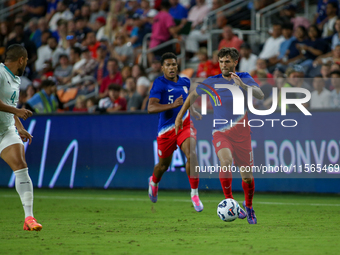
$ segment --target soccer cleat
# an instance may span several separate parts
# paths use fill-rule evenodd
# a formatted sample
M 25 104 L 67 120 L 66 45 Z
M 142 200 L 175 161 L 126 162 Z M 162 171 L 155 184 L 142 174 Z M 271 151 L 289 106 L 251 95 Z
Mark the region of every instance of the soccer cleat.
M 193 195 L 195 196 L 191 197 L 192 202 L 195 210 L 198 212 L 199 212 L 203 211 L 204 207 L 198 196 L 199 195 Z
M 239 219 L 243 219 L 246 218 L 247 214 L 241 207 L 239 207 L 240 211 L 239 209 L 239 213 L 238 217 Z
M 151 202 L 155 203 L 157 202 L 158 194 L 158 186 L 154 187 L 156 186 L 151 185 L 151 180 L 152 176 L 150 176 L 148 182 L 149 180 L 149 188 L 148 192 L 150 200 L 151 200 Z
M 244 200 L 243 204 L 242 204 L 247 213 L 247 219 L 249 224 L 257 224 L 257 220 L 254 209 L 253 208 L 253 207 L 250 208 L 246 207 L 245 201 Z
M 40 231 L 42 229 L 42 225 L 38 223 L 37 223 L 36 219 L 31 216 L 29 216 L 25 218 L 25 220 L 24 224 L 23 229 L 29 231 Z

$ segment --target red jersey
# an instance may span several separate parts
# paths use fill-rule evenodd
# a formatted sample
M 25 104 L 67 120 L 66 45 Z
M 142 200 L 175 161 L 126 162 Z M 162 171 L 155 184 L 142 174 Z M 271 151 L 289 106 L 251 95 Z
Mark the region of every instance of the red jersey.
M 120 97 L 114 101 L 113 106 L 114 107 L 118 106 L 119 104 L 121 107 L 120 111 L 126 111 L 127 109 L 127 102 L 125 98 Z
M 214 76 L 220 74 L 221 72 L 219 65 L 219 63 L 218 62 L 210 64 L 212 65 L 212 70 L 211 68 L 210 72 L 208 76 Z
M 220 49 L 225 48 L 233 47 L 237 49 L 239 52 L 242 42 L 243 44 L 243 40 L 239 39 L 235 34 L 230 41 L 227 41 L 224 39 L 221 40 L 218 47 L 218 50 L 222 50 Z
M 102 79 L 102 83 L 101 83 L 99 91 L 100 93 L 104 93 L 108 88 L 110 84 L 117 84 L 122 86 L 123 80 L 120 72 L 117 72 L 112 79 L 111 77 L 110 79 L 110 75 L 109 75 Z
M 73 112 L 88 112 L 88 109 L 86 108 L 80 108 L 74 107 L 73 110 Z
M 97 58 L 97 48 L 102 44 L 99 42 L 97 42 L 93 45 L 89 45 L 88 48 L 91 53 L 92 58 Z
M 197 73 L 197 77 L 204 78 L 206 78 L 210 76 L 214 76 L 220 74 L 220 69 L 219 64 L 218 62 L 214 64 L 211 60 L 209 60 L 205 62 L 201 62 L 198 66 Z

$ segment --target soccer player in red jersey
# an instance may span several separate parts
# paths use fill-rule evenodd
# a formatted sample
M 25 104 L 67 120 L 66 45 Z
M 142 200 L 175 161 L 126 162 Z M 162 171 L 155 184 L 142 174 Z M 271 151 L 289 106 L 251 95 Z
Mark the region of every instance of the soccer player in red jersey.
M 253 96 L 258 99 L 262 100 L 264 96 L 258 85 L 248 73 L 239 73 L 235 72 L 235 68 L 238 63 L 239 55 L 238 51 L 234 48 L 222 48 L 218 54 L 220 67 L 222 74 L 214 76 L 208 78 L 189 94 L 176 119 L 175 124 L 175 130 L 180 132 L 183 125 L 182 119 L 185 113 L 190 106 L 197 98 L 203 94 L 216 94 L 216 98 L 220 103 L 213 105 L 214 113 L 214 119 L 223 119 L 229 122 L 213 126 L 213 144 L 221 165 L 221 169 L 229 169 L 233 162 L 240 167 L 240 171 L 242 179 L 242 185 L 245 196 L 245 200 L 242 204 L 246 211 L 241 210 L 239 216 L 242 219 L 247 218 L 249 224 L 256 224 L 257 220 L 255 214 L 252 203 L 255 188 L 253 175 L 249 170 L 253 165 L 253 154 L 251 144 L 251 132 L 248 123 L 247 110 L 244 114 L 238 115 L 233 115 L 233 95 L 229 89 L 225 88 L 218 88 L 218 93 L 216 84 L 234 85 L 243 92 L 244 98 L 247 98 L 247 89 L 252 89 Z M 231 186 L 232 182 L 232 173 L 227 171 L 220 171 L 219 176 L 225 198 L 233 198 Z M 247 109 L 247 104 L 244 108 Z
M 156 79 L 150 92 L 148 111 L 150 113 L 159 113 L 158 135 L 157 139 L 159 162 L 154 168 L 153 174 L 149 179 L 149 197 L 152 202 L 157 202 L 158 192 L 158 185 L 162 176 L 167 170 L 171 162 L 173 153 L 178 145 L 187 158 L 186 167 L 186 172 L 188 176 L 191 188 L 191 197 L 195 210 L 200 213 L 203 209 L 203 205 L 199 198 L 198 191 L 199 178 L 197 173 L 195 173 L 195 166 L 198 166 L 196 151 L 196 131 L 190 119 L 189 111 L 185 111 L 182 118 L 183 124 L 183 128 L 175 135 L 175 119 L 183 102 L 187 98 L 190 88 L 190 80 L 186 78 L 182 78 L 177 75 L 178 67 L 176 54 L 170 53 L 164 53 L 161 59 L 162 70 L 165 75 Z M 190 114 L 199 120 L 202 116 L 191 107 Z

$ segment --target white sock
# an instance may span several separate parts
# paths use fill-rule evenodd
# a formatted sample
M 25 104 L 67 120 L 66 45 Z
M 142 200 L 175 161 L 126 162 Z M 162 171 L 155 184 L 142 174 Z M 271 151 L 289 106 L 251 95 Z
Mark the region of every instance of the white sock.
M 158 183 L 154 183 L 152 179 L 152 177 L 150 183 L 150 184 L 155 187 L 159 186 L 158 185 Z
M 32 182 L 29 175 L 28 174 L 28 168 L 24 168 L 16 171 L 14 171 L 15 177 L 16 175 L 15 182 L 15 186 L 18 193 L 22 202 L 25 214 L 25 218 L 29 216 L 30 216 L 34 217 L 32 209 L 33 205 L 33 187 Z
M 191 189 L 191 197 L 195 196 L 196 194 L 198 197 L 198 188 L 196 189 Z

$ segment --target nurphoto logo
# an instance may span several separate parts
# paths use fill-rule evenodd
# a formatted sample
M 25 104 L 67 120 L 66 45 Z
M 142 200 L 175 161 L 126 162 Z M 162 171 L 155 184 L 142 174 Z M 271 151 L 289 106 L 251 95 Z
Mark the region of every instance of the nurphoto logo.
M 201 95 L 201 115 L 207 115 L 207 95 L 209 95 L 212 101 L 210 102 L 216 107 L 223 107 L 221 98 L 216 90 L 221 89 L 227 89 L 231 92 L 233 99 L 233 115 L 245 115 L 245 110 L 244 106 L 245 104 L 245 100 L 243 92 L 236 85 L 220 84 L 215 84 L 214 88 L 208 84 L 203 83 L 199 83 L 207 88 L 198 88 L 207 93 Z M 303 104 L 309 102 L 311 95 L 310 91 L 304 88 L 288 87 L 282 87 L 281 90 L 281 115 L 285 117 L 286 113 L 287 105 L 294 105 L 305 115 L 310 116 L 312 115 L 306 108 Z M 256 115 L 262 116 L 266 116 L 274 113 L 277 108 L 278 104 L 278 88 L 274 87 L 272 89 L 272 104 L 270 109 L 262 110 L 255 109 L 253 103 L 253 97 L 252 88 L 248 86 L 247 93 L 247 98 L 248 108 L 250 112 Z M 260 119 L 253 119 L 248 121 L 248 125 L 251 127 L 260 127 L 264 125 L 264 121 Z M 281 124 L 284 127 L 294 127 L 297 125 L 297 121 L 293 119 L 286 119 L 281 121 Z M 301 93 L 306 96 L 303 98 L 287 98 L 287 93 Z M 221 119 L 214 119 L 214 126 L 221 124 L 227 124 L 229 120 Z M 274 121 L 280 121 L 279 119 L 266 119 L 265 121 L 269 121 L 272 123 L 272 127 L 274 127 Z M 262 124 L 254 126 L 249 123 L 257 121 Z M 288 121 L 294 122 L 294 125 L 287 125 L 284 123 Z M 241 123 L 233 123 L 230 119 L 231 125 L 236 124 L 243 124 Z

